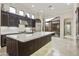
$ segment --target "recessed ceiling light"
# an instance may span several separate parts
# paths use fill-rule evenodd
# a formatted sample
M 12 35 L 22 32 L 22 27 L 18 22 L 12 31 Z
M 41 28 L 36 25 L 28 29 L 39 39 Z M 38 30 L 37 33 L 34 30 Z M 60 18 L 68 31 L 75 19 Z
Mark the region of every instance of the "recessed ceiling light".
M 40 10 L 41 13 L 45 11 L 41 10 Z
M 35 5 L 32 5 L 32 7 L 35 7 Z
M 54 10 L 53 6 L 52 8 L 49 9 Z
M 68 7 L 70 4 L 71 3 L 67 3 Z

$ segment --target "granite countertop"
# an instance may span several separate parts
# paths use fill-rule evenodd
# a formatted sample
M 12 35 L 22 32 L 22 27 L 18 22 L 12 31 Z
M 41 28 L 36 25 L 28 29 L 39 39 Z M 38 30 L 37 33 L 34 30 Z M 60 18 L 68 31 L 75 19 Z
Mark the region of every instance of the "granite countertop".
M 5 31 L 7 32 L 1 32 L 1 35 L 8 35 L 18 33 L 20 32 L 11 32 Z
M 22 34 L 9 35 L 6 36 L 9 38 L 11 38 L 17 40 L 21 42 L 25 42 L 39 38 L 45 36 L 50 35 L 55 33 L 53 32 L 35 32 L 31 34 L 22 33 Z
M 22 32 L 16 31 L 18 32 L 1 32 L 1 35 L 11 35 L 20 34 L 24 33 L 29 34 L 34 32 Z

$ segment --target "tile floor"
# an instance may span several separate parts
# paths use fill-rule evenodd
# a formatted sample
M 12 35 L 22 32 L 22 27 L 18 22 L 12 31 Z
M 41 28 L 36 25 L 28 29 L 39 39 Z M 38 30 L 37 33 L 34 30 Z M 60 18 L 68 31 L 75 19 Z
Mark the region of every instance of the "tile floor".
M 54 38 L 53 36 L 52 39 L 53 49 L 50 55 L 51 56 L 78 56 L 79 54 L 79 41 L 78 39 L 75 43 L 75 41 L 71 39 L 62 39 L 64 40 Z
M 79 56 L 79 40 L 76 41 L 76 42 L 74 42 L 74 40 L 71 39 L 64 39 L 62 40 L 54 37 L 52 37 L 52 50 L 51 53 L 49 53 L 47 56 Z M 7 54 L 6 54 L 6 47 L 3 48 L 2 49 L 0 48 L 0 56 L 7 56 Z M 75 43 L 76 43 L 76 44 Z

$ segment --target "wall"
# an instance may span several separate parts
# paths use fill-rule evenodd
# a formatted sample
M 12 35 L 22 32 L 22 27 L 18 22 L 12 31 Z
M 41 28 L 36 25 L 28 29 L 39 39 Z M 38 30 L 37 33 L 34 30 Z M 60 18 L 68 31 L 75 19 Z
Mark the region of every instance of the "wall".
M 71 29 L 72 35 L 71 36 L 72 40 L 73 38 L 75 35 L 75 34 L 74 30 L 75 26 L 73 28 L 73 25 L 75 25 L 74 20 L 74 13 L 75 9 L 74 11 L 74 6 L 73 4 L 73 8 L 60 12 L 56 11 L 57 12 L 53 14 L 52 17 L 52 18 L 55 17 L 60 16 L 60 39 L 64 39 L 64 20 L 68 18 L 71 19 L 71 27 L 72 25 Z M 55 11 L 55 10 L 54 9 L 54 11 Z M 69 37 L 68 36 L 68 38 L 69 38 Z
M 41 23 L 36 23 L 36 31 L 39 32 L 41 31 Z
M 64 21 L 65 20 L 68 18 L 72 20 L 71 23 L 71 38 L 74 38 L 73 37 L 73 26 L 72 28 L 73 24 L 74 17 L 73 19 L 74 15 L 73 8 L 72 11 L 68 11 L 70 12 L 65 13 L 62 15 L 60 16 L 64 19 L 61 20 L 60 21 L 61 27 L 63 28 L 59 30 L 61 31 L 60 32 L 63 34 L 60 34 L 63 40 L 64 36 Z M 63 23 L 61 25 L 61 23 L 62 21 Z M 70 40 L 70 37 L 68 37 L 69 38 Z
M 71 23 L 71 33 L 72 31 L 71 35 L 71 39 L 72 37 L 73 39 L 72 33 L 73 35 L 73 26 L 72 28 L 73 24 L 73 16 L 74 14 L 73 9 L 69 9 L 71 10 L 64 12 L 61 14 L 60 15 L 60 36 L 63 40 L 64 38 L 64 20 L 68 18 L 72 20 Z M 69 38 L 70 40 L 70 37 L 68 37 Z

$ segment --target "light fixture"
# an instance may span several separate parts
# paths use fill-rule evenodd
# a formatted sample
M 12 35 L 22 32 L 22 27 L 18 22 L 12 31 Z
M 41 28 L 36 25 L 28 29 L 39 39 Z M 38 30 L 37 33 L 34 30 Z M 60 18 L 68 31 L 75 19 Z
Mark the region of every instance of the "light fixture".
M 32 7 L 35 7 L 35 5 L 32 5 Z

